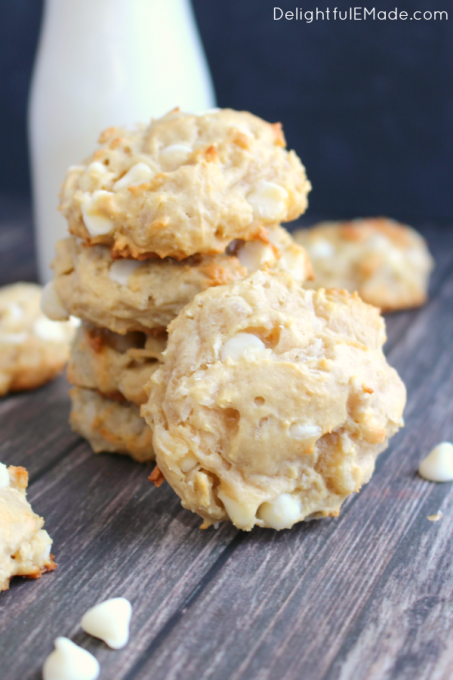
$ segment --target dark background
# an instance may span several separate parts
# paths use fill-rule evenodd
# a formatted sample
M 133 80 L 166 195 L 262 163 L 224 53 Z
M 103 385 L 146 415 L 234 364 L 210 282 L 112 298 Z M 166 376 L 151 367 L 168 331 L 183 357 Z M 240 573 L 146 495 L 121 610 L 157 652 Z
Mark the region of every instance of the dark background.
M 298 151 L 314 187 L 310 201 L 310 213 L 334 217 L 385 214 L 408 220 L 434 219 L 443 222 L 453 218 L 452 163 L 453 149 L 453 0 L 369 1 L 366 6 L 381 9 L 449 11 L 449 21 L 314 21 L 310 24 L 300 21 L 273 21 L 273 6 L 288 10 L 303 6 L 304 10 L 354 6 L 355 2 L 303 2 L 280 0 L 192 0 L 215 84 L 219 106 L 247 109 L 271 121 L 282 120 L 289 145 Z M 30 191 L 26 136 L 26 101 L 42 11 L 42 0 L 0 0 L 0 194 L 28 196 Z

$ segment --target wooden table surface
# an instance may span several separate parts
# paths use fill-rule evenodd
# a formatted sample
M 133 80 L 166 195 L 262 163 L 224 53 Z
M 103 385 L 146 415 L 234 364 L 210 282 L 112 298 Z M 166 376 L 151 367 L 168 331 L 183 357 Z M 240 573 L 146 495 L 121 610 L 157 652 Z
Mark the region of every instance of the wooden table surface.
M 55 637 L 64 635 L 91 651 L 100 660 L 102 680 L 316 680 L 407 679 L 446 680 L 453 677 L 453 484 L 432 484 L 416 476 L 418 463 L 440 440 L 453 440 L 453 229 L 445 225 L 427 224 L 422 227 L 438 265 L 432 278 L 430 302 L 423 309 L 388 316 L 387 356 L 408 386 L 406 425 L 379 458 L 372 482 L 345 504 L 339 518 L 301 524 L 289 531 L 254 530 L 245 534 L 226 524 L 201 532 L 199 518 L 183 509 L 167 483 L 157 490 L 146 478 L 153 466 L 136 464 L 124 456 L 94 455 L 87 444 L 68 427 L 69 400 L 64 376 L 35 392 L 7 397 L 0 402 L 0 461 L 27 467 L 30 474 L 29 499 L 52 537 L 58 569 L 37 581 L 14 579 L 8 592 L 0 594 L 0 679 L 5 680 L 37 680 Z M 26 205 L 0 200 L 0 284 L 35 278 L 30 218 Z M 130 643 L 124 650 L 114 651 L 80 631 L 80 616 L 96 602 L 115 596 L 125 596 L 134 606 Z M 436 523 L 427 517 L 441 511 L 444 517 Z

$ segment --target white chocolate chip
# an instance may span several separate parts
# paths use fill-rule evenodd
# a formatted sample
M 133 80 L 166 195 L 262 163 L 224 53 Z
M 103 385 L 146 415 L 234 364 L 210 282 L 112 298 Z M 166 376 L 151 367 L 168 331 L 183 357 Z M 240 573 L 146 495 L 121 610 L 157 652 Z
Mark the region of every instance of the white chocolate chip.
M 107 167 L 102 163 L 98 161 L 95 161 L 88 165 L 86 172 L 89 175 L 94 175 L 98 174 L 99 175 L 105 174 L 109 171 L 107 171 Z
M 181 461 L 180 464 L 180 469 L 185 473 L 189 472 L 191 470 L 197 465 L 198 461 L 196 457 L 191 453 L 187 453 Z
M 40 535 L 40 534 L 45 536 L 43 536 L 44 539 L 47 543 L 37 557 L 40 562 L 45 561 L 49 559 L 52 542 L 46 531 L 42 530 L 37 534 Z
M 248 194 L 247 199 L 253 209 L 254 218 L 260 218 L 268 220 L 277 221 L 285 216 L 287 207 L 288 193 L 284 188 L 274 183 L 265 181 L 261 181 L 253 191 Z
M 79 185 L 82 191 L 89 191 L 98 186 L 103 184 L 108 178 L 109 180 L 112 173 L 109 173 L 106 166 L 102 163 L 98 161 L 93 161 L 86 169 L 79 179 Z
M 86 227 L 91 236 L 98 236 L 108 234 L 111 230 L 113 226 L 113 221 L 99 210 L 99 202 L 103 200 L 104 198 L 113 196 L 113 193 L 103 190 L 96 190 L 91 196 L 87 195 L 83 200 L 81 206 L 83 220 Z
M 107 600 L 95 606 L 86 612 L 81 621 L 81 627 L 87 633 L 102 640 L 113 649 L 120 649 L 126 646 L 129 639 L 129 628 L 132 612 L 132 605 L 127 599 L 119 597 Z
M 45 317 L 41 317 L 36 319 L 33 325 L 33 333 L 38 337 L 46 341 L 63 342 L 68 339 L 67 328 L 60 322 L 51 320 Z
M 170 171 L 175 170 L 186 161 L 193 151 L 191 147 L 181 144 L 174 144 L 163 149 L 160 153 L 160 161 L 166 171 Z
M 305 281 L 307 277 L 305 252 L 294 243 L 291 248 L 286 249 L 278 262 L 278 269 L 291 274 L 296 282 L 301 283 Z
M 315 258 L 323 259 L 324 258 L 329 258 L 333 256 L 335 252 L 335 248 L 328 240 L 324 239 L 319 239 L 309 246 L 309 254 Z
M 293 423 L 289 430 L 291 437 L 298 440 L 307 439 L 319 436 L 321 433 L 321 428 L 315 425 L 310 425 L 298 423 Z
M 382 234 L 374 234 L 370 239 L 367 244 L 370 249 L 374 251 L 389 252 L 394 247 L 391 242 L 387 237 Z
M 224 361 L 228 358 L 236 361 L 243 357 L 244 355 L 259 352 L 265 350 L 265 344 L 256 336 L 249 333 L 238 333 L 226 341 L 221 350 L 221 360 Z
M 242 133 L 249 137 L 253 138 L 253 134 L 249 128 L 244 125 L 238 124 L 240 125 L 235 125 L 234 124 L 233 129 Z
M 291 528 L 301 517 L 301 507 L 299 499 L 288 493 L 283 493 L 276 499 L 270 502 L 265 502 L 259 507 L 257 515 L 259 519 L 263 520 L 267 527 L 278 530 Z
M 9 487 L 10 483 L 10 480 L 8 470 L 6 465 L 2 463 L 0 463 L 0 488 L 4 488 Z
M 113 262 L 109 271 L 109 278 L 113 281 L 125 286 L 128 285 L 129 279 L 133 272 L 144 263 L 142 261 L 123 259 Z
M 43 666 L 43 680 L 95 680 L 99 677 L 100 669 L 99 663 L 94 656 L 87 651 L 81 648 L 65 637 L 60 637 L 55 640 L 55 649 L 47 658 Z
M 114 190 L 117 191 L 128 187 L 132 185 L 150 181 L 155 176 L 155 172 L 147 165 L 143 162 L 139 162 L 130 168 L 126 174 L 114 184 Z
M 218 496 L 224 505 L 227 514 L 232 522 L 238 529 L 249 530 L 254 526 L 256 517 L 255 516 L 255 510 L 240 503 L 223 492 L 219 490 Z
M 389 263 L 393 264 L 396 268 L 400 268 L 405 267 L 406 263 L 406 257 L 404 253 L 400 250 L 398 250 L 393 247 L 387 247 L 386 257 L 388 258 Z
M 54 321 L 63 321 L 69 319 L 69 315 L 55 289 L 53 282 L 51 280 L 44 288 L 41 297 L 40 303 L 41 311 L 50 319 Z
M 76 317 L 71 315 L 69 319 L 69 323 L 70 325 L 73 329 L 77 329 L 81 324 L 82 323 L 80 318 Z
M 449 442 L 442 442 L 434 448 L 426 458 L 420 463 L 419 470 L 419 474 L 427 480 L 435 482 L 447 482 L 453 480 L 453 444 Z
M 8 319 L 6 320 L 16 321 L 24 317 L 24 311 L 19 304 L 12 302 L 5 304 L 4 310 L 2 310 L 2 314 L 3 318 Z
M 250 241 L 252 242 L 247 242 L 240 246 L 238 250 L 237 256 L 242 265 L 245 266 L 249 273 L 254 272 L 262 267 L 265 263 L 269 262 L 270 263 L 275 261 L 275 256 L 271 247 L 259 241 Z
M 27 337 L 27 333 L 0 333 L 0 344 L 12 345 L 16 345 L 21 344 L 26 341 Z

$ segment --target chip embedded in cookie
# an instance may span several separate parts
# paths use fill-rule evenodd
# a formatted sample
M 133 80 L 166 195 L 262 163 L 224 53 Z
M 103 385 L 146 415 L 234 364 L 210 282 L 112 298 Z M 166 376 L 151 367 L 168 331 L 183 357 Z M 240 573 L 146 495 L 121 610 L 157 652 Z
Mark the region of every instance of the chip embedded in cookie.
M 358 219 L 351 222 L 327 222 L 316 225 L 310 229 L 295 231 L 294 236 L 295 240 L 307 249 L 314 268 L 315 280 L 306 286 L 312 288 L 343 288 L 352 292 L 357 291 L 363 300 L 378 307 L 384 311 L 392 311 L 420 306 L 426 301 L 429 279 L 434 263 L 425 241 L 418 232 L 407 226 L 385 218 L 368 219 Z
M 291 272 L 300 283 L 312 275 L 311 266 L 305 249 L 295 243 L 286 230 L 277 225 L 266 231 L 267 243 L 236 240 L 230 243 L 226 253 L 215 255 L 197 255 L 182 261 L 169 258 L 144 261 L 123 259 L 119 260 L 112 259 L 110 249 L 102 245 L 87 247 L 74 237 L 57 242 L 54 264 L 55 278 L 51 285 L 58 304 L 67 310 L 66 315 L 72 314 L 117 333 L 123 334 L 134 331 L 143 331 L 147 332 L 164 329 L 186 304 L 198 293 L 209 287 L 221 285 L 243 278 L 249 273 L 262 267 Z
M 153 442 L 159 469 L 181 498 L 183 506 L 203 516 L 206 525 L 228 519 L 239 529 L 250 530 L 254 525 L 283 530 L 302 520 L 337 515 L 344 500 L 371 479 L 377 454 L 387 447 L 389 438 L 400 428 L 406 395 L 405 388 L 396 371 L 388 365 L 382 351 L 386 328 L 378 310 L 345 291 L 305 290 L 286 274 L 259 271 L 243 280 L 200 293 L 171 324 L 164 364 L 155 372 L 149 384 L 150 400 L 140 411 L 154 431 Z
M 263 227 L 295 219 L 306 210 L 308 193 L 311 187 L 299 158 L 293 151 L 288 152 L 280 124 L 268 123 L 249 113 L 225 109 L 194 115 L 174 110 L 161 118 L 152 120 L 148 127 L 142 125 L 133 130 L 110 128 L 101 134 L 99 147 L 85 164 L 70 167 L 62 189 L 60 208 L 69 223 L 70 232 L 92 244 L 104 243 L 111 246 L 116 256 L 142 259 L 155 256 L 183 259 L 195 254 L 222 253 L 233 239 L 252 241 L 265 239 Z
M 68 359 L 70 342 L 74 332 L 74 324 L 70 321 L 66 323 L 52 321 L 41 312 L 40 307 L 42 288 L 36 284 L 18 283 L 0 289 L 0 396 L 23 390 L 30 390 L 40 386 L 49 381 L 62 371 Z
M 52 542 L 47 532 L 43 528 L 44 520 L 34 513 L 26 497 L 26 490 L 28 483 L 28 473 L 24 468 L 12 466 L 7 467 L 0 462 L 0 591 L 8 589 L 10 580 L 15 576 L 22 576 L 30 578 L 38 578 L 45 572 L 54 570 L 56 566 L 50 553 Z

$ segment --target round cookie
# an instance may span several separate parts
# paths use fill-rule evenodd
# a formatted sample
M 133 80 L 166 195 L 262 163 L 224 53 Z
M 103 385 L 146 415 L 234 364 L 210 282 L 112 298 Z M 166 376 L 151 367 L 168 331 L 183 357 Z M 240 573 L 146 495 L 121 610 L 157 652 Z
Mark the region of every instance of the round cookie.
M 109 398 L 119 401 L 129 401 L 139 407 L 147 398 L 144 387 L 163 359 L 162 354 L 166 344 L 166 334 L 156 337 L 137 332 L 122 336 L 83 322 L 77 332 L 72 347 L 67 372 L 68 380 L 74 385 L 97 391 Z
M 229 518 L 240 529 L 249 530 L 255 525 L 283 530 L 302 520 L 338 515 L 342 502 L 370 479 L 378 453 L 387 447 L 389 438 L 401 427 L 406 390 L 396 371 L 388 365 L 382 351 L 386 329 L 378 310 L 345 291 L 304 290 L 289 275 L 259 271 L 241 281 L 208 290 L 198 295 L 169 326 L 169 335 L 164 364 L 154 374 L 148 386 L 150 400 L 140 411 L 154 431 L 153 441 L 158 467 L 182 500 L 183 506 L 203 516 L 206 525 Z
M 26 497 L 26 490 L 28 483 L 28 473 L 24 468 L 12 466 L 7 467 L 0 462 L 0 591 L 8 590 L 10 579 L 16 576 L 25 576 L 29 578 L 38 578 L 45 572 L 54 570 L 56 566 L 50 553 L 52 542 L 47 532 L 43 528 L 45 520 L 34 513 Z
M 208 287 L 220 285 L 246 276 L 249 270 L 262 266 L 287 269 L 301 280 L 311 275 L 311 268 L 305 249 L 295 244 L 289 234 L 281 226 L 268 231 L 269 243 L 233 241 L 229 247 L 230 254 L 198 256 L 179 262 L 171 258 L 144 261 L 112 259 L 109 248 L 105 246 L 86 247 L 77 239 L 73 237 L 59 242 L 56 247 L 56 257 L 53 263 L 55 278 L 46 291 L 53 292 L 58 304 L 52 299 L 53 306 L 64 308 L 62 317 L 48 312 L 52 318 L 65 318 L 72 314 L 117 333 L 140 331 L 150 332 L 156 329 L 165 329 L 170 322 L 195 295 Z
M 300 160 L 293 151 L 288 152 L 280 124 L 272 125 L 249 113 L 230 110 L 215 110 L 199 115 L 183 113 L 176 109 L 161 118 L 152 120 L 148 127 L 141 125 L 134 130 L 110 128 L 101 133 L 98 150 L 81 165 L 70 167 L 61 191 L 60 209 L 68 221 L 70 232 L 93 244 L 103 243 L 111 246 L 116 256 L 142 259 L 155 256 L 182 259 L 198 253 L 208 254 L 221 253 L 233 239 L 263 240 L 263 227 L 295 219 L 306 210 L 308 193 L 311 188 Z
M 363 300 L 380 308 L 384 311 L 392 311 L 420 306 L 426 301 L 429 277 L 434 264 L 424 239 L 414 229 L 385 218 L 360 219 L 349 222 L 328 222 L 319 224 L 307 230 L 299 230 L 294 233 L 295 240 L 307 249 L 314 268 L 315 281 L 307 286 L 313 288 L 343 288 L 351 292 L 357 291 Z
M 152 431 L 141 417 L 138 407 L 128 402 L 116 402 L 92 390 L 75 387 L 70 390 L 72 406 L 70 417 L 70 424 L 73 430 L 89 441 L 94 453 L 109 452 L 129 455 L 138 462 L 154 461 L 154 455 L 152 441 Z
M 49 381 L 62 371 L 68 359 L 70 342 L 74 332 L 74 323 L 57 323 L 46 318 L 40 310 L 42 288 L 36 284 L 18 283 L 0 288 L 0 396 L 17 391 L 34 389 Z

